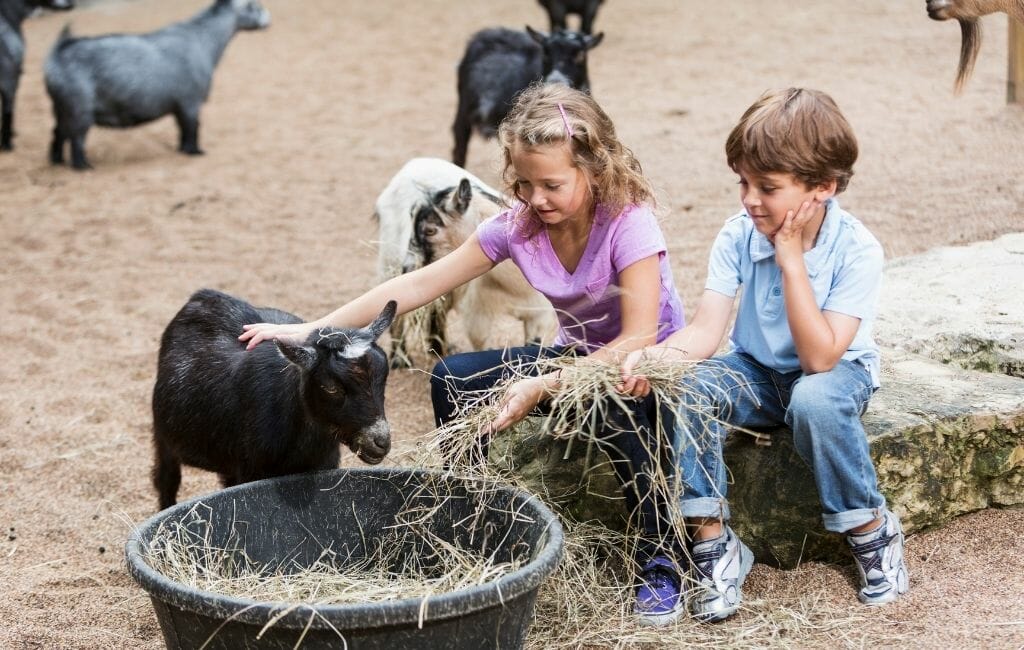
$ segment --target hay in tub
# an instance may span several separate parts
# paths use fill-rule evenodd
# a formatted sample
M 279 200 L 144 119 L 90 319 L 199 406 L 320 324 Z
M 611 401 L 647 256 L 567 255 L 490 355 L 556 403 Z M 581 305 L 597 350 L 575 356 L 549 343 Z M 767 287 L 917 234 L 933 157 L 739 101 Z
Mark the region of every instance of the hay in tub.
M 211 511 L 200 501 L 182 519 L 161 527 L 146 547 L 146 560 L 151 567 L 172 580 L 199 590 L 261 602 L 276 602 L 309 605 L 361 604 L 411 598 L 427 599 L 431 596 L 491 582 L 519 568 L 520 562 L 498 563 L 478 552 L 449 543 L 403 517 L 373 544 L 373 551 L 355 559 L 346 549 L 334 549 L 325 544 L 316 562 L 298 565 L 293 558 L 283 557 L 271 564 L 252 561 L 240 545 L 232 543 L 220 548 L 211 541 Z M 416 546 L 426 544 L 431 550 L 429 567 L 420 561 L 425 558 L 405 553 L 413 535 Z M 406 513 L 425 518 L 433 516 L 429 510 L 419 507 Z

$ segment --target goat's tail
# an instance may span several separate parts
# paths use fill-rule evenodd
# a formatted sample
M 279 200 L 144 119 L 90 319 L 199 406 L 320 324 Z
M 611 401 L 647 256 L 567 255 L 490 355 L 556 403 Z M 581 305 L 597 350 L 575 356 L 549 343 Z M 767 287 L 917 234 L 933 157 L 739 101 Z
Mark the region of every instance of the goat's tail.
M 961 45 L 960 56 L 954 90 L 957 95 L 962 91 L 964 85 L 971 75 L 979 52 L 981 41 L 981 24 L 977 18 L 971 19 L 958 19 L 961 29 Z

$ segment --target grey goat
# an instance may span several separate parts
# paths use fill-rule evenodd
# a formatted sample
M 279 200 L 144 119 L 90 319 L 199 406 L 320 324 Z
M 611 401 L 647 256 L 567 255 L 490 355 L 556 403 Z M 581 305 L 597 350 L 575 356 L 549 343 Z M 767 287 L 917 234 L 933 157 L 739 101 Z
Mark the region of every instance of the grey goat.
M 132 127 L 173 113 L 180 130 L 179 152 L 194 155 L 202 154 L 198 141 L 199 112 L 209 93 L 214 69 L 236 31 L 266 28 L 270 22 L 269 12 L 256 0 L 216 0 L 213 5 L 192 18 L 146 34 L 116 34 L 94 37 L 72 37 L 67 26 L 57 40 L 45 64 L 45 83 L 52 102 L 56 122 L 50 152 L 51 163 L 64 163 L 64 142 L 71 140 L 71 165 L 76 169 L 90 168 L 84 149 L 84 141 L 90 126 Z
M 45 8 L 59 10 L 67 10 L 73 8 L 74 4 L 73 0 L 0 0 L 0 150 L 12 150 L 14 101 L 22 69 L 25 49 L 21 26 L 26 17 L 37 8 Z

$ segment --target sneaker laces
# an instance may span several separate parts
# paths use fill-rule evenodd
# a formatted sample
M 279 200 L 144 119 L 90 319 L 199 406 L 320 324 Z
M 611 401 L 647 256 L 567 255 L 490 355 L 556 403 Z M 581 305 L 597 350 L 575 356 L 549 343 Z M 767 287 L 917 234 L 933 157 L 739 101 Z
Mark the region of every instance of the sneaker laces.
M 895 535 L 886 535 L 882 534 L 877 538 L 861 544 L 851 543 L 851 550 L 866 574 L 872 569 L 883 572 L 882 563 L 882 555 L 878 551 L 888 546 Z
M 712 579 L 715 564 L 723 556 L 721 543 L 711 545 L 709 550 L 698 552 L 693 552 L 692 557 L 692 565 L 700 576 L 708 579 Z
M 645 583 L 653 590 L 658 590 L 670 587 L 676 587 L 678 583 L 675 575 L 667 568 L 660 566 L 654 566 L 644 572 L 642 580 Z

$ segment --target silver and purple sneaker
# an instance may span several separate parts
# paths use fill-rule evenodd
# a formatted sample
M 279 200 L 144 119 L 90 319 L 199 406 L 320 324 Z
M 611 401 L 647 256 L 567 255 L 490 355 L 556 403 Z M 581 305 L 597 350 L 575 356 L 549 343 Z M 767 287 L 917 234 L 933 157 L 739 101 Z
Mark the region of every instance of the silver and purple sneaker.
M 677 619 L 685 608 L 683 589 L 684 585 L 677 565 L 665 556 L 657 556 L 645 565 L 640 574 L 640 584 L 637 590 L 635 609 L 640 625 L 657 626 L 668 625 Z
M 693 577 L 697 584 L 692 588 L 689 609 L 693 617 L 704 622 L 721 621 L 735 613 L 739 608 L 742 598 L 742 585 L 754 562 L 752 551 L 737 538 L 731 528 L 725 526 L 722 536 L 694 543 L 692 554 Z
M 859 570 L 862 586 L 858 595 L 861 602 L 871 605 L 880 605 L 894 601 L 909 588 L 908 573 L 904 559 L 904 537 L 899 519 L 891 512 L 886 510 L 883 516 L 883 523 L 877 529 L 860 534 L 848 534 L 847 539 Z

